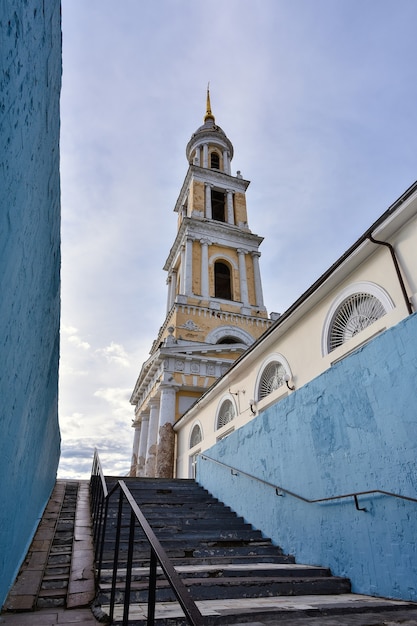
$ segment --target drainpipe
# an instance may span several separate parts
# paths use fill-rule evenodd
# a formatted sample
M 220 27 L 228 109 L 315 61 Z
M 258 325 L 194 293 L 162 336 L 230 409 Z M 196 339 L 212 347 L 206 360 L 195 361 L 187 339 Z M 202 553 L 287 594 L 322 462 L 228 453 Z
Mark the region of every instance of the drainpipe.
M 390 243 L 374 239 L 372 234 L 368 234 L 368 237 L 371 242 L 376 244 L 385 246 L 389 248 L 398 279 L 401 289 L 406 305 L 409 314 L 413 313 L 412 305 L 408 296 L 402 275 L 400 269 L 398 261 L 393 247 Z

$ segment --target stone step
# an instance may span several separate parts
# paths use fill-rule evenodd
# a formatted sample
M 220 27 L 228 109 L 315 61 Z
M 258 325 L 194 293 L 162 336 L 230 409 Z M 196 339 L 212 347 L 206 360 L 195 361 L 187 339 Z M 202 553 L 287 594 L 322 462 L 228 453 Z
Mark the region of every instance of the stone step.
M 288 578 L 282 577 L 270 577 L 266 580 L 264 577 L 253 576 L 249 577 L 199 578 L 182 578 L 183 582 L 188 589 L 194 601 L 203 600 L 249 598 L 295 595 L 336 595 L 350 592 L 350 582 L 347 578 L 335 577 L 292 577 Z M 148 595 L 148 581 L 131 581 L 130 602 L 146 602 Z M 157 580 L 156 597 L 158 602 L 168 602 L 175 601 L 175 596 L 169 584 L 165 579 Z M 110 595 L 111 583 L 101 582 L 100 587 L 100 597 L 101 604 L 108 603 Z M 116 591 L 120 603 L 124 598 L 124 586 L 119 586 Z
M 236 564 L 240 565 L 244 564 L 247 568 L 251 568 L 253 564 L 260 563 L 258 562 L 281 564 L 294 564 L 294 558 L 290 555 L 282 555 L 272 556 L 268 554 L 261 555 L 235 555 L 237 556 L 208 555 L 197 559 L 192 557 L 176 557 L 169 559 L 174 567 L 181 566 L 194 566 L 197 564 L 202 566 L 209 565 L 220 566 Z M 140 559 L 135 558 L 134 567 L 149 567 L 149 552 Z M 108 559 L 103 559 L 102 566 L 102 570 L 112 569 L 113 563 L 112 554 L 107 554 Z
M 284 564 L 255 562 L 251 564 L 249 569 L 247 563 L 239 564 L 222 564 L 176 565 L 175 568 L 181 578 L 214 578 L 237 577 L 255 575 L 258 577 L 283 577 L 287 578 L 298 577 L 330 577 L 331 573 L 329 569 L 320 567 L 288 563 Z M 147 580 L 149 576 L 149 567 L 132 567 L 132 580 L 139 581 L 143 579 Z M 113 569 L 101 569 L 101 580 L 108 582 L 112 580 Z M 117 572 L 117 579 L 119 582 L 124 580 L 126 575 L 126 568 L 119 568 Z M 162 570 L 159 566 L 156 573 L 159 578 L 165 578 Z
M 233 541 L 230 540 L 202 541 L 198 544 L 194 542 L 174 541 L 163 542 L 163 547 L 169 558 L 189 558 L 214 557 L 218 556 L 234 558 L 241 557 L 245 555 L 254 556 L 266 555 L 271 556 L 275 555 L 280 556 L 279 550 L 274 551 L 270 544 L 255 541 L 251 542 Z M 146 541 L 135 545 L 134 552 L 134 560 L 141 559 L 149 560 L 149 545 Z M 106 544 L 103 555 L 103 560 L 112 562 L 114 551 L 114 544 Z M 120 546 L 119 559 L 122 561 L 127 558 L 127 543 L 121 541 Z
M 197 601 L 197 605 L 205 620 L 205 626 L 361 626 L 389 626 L 400 625 L 409 626 L 417 624 L 417 608 L 415 604 L 400 601 L 381 599 L 351 593 L 335 595 L 286 596 L 263 598 L 247 598 Z M 156 626 L 189 626 L 178 603 L 156 603 Z M 138 626 L 146 626 L 147 604 L 138 603 L 131 605 L 129 613 L 129 623 Z M 115 606 L 114 623 L 121 624 L 123 606 Z M 108 606 L 103 605 L 104 612 L 108 613 Z

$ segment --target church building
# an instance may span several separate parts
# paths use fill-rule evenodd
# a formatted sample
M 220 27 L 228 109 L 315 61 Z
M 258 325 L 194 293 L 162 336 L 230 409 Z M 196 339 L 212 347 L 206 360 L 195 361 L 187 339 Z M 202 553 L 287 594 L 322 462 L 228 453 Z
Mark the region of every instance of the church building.
M 167 276 L 168 295 L 165 319 L 152 346 L 149 357 L 142 367 L 130 400 L 135 407 L 134 436 L 131 470 L 132 476 L 171 477 L 174 473 L 175 423 L 215 381 L 224 375 L 240 355 L 266 331 L 272 323 L 264 306 L 259 261 L 262 238 L 250 231 L 246 205 L 246 193 L 249 183 L 239 172 L 232 174 L 233 145 L 223 130 L 216 123 L 211 109 L 210 94 L 207 90 L 207 102 L 203 125 L 198 128 L 186 146 L 186 156 L 189 166 L 174 209 L 178 215 L 176 236 L 164 266 Z

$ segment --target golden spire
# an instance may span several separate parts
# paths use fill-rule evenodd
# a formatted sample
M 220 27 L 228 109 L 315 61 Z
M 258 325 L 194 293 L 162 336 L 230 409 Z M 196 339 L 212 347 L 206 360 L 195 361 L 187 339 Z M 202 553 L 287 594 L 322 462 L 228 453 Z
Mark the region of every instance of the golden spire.
M 213 120 L 214 123 L 215 119 L 213 113 L 212 115 L 210 100 L 209 84 L 208 82 L 207 91 L 206 109 L 206 113 L 204 118 L 204 122 L 206 122 L 209 120 Z

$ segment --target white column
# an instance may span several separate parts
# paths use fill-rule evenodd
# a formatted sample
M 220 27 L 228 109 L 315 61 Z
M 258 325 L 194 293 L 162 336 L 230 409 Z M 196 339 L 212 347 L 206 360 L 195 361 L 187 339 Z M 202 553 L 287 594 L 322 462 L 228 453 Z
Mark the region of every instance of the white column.
M 135 429 L 133 445 L 132 457 L 131 462 L 130 476 L 136 476 L 137 474 L 138 461 L 139 449 L 140 436 L 141 432 L 141 422 L 140 418 L 135 420 L 133 426 Z
M 159 421 L 158 444 L 157 454 L 156 477 L 172 478 L 174 473 L 174 459 L 175 435 L 173 430 L 173 426 L 175 419 L 176 396 L 177 388 L 163 385 L 161 385 L 161 399 L 159 415 Z
M 227 222 L 230 224 L 234 224 L 234 216 L 233 197 L 233 193 L 231 190 L 227 190 Z
M 136 476 L 145 476 L 145 467 L 147 447 L 148 437 L 149 417 L 149 413 L 145 412 L 147 413 L 142 413 L 141 420 L 141 430 L 139 446 L 138 451 L 138 460 L 137 467 Z
M 145 470 L 145 476 L 150 477 L 155 477 L 156 458 L 157 448 L 157 443 L 159 419 L 159 403 L 157 399 L 152 399 L 149 404 L 150 406 L 150 414 L 148 431 Z
M 167 285 L 168 289 L 167 300 L 166 313 L 168 313 L 171 307 L 172 299 L 172 274 L 169 274 L 167 280 Z
M 184 293 L 188 296 L 192 295 L 192 253 L 193 239 L 187 236 L 185 246 L 185 261 L 184 284 Z
M 203 298 L 208 299 L 209 297 L 209 275 L 208 252 L 208 247 L 211 242 L 208 238 L 204 238 L 200 240 L 201 246 L 201 294 Z
M 208 168 L 208 144 L 204 144 L 203 147 L 203 166 L 204 168 Z
M 169 309 L 172 307 L 175 301 L 177 286 L 177 271 L 173 270 L 171 274 L 171 283 L 170 298 L 170 302 Z
M 209 219 L 212 219 L 212 208 L 211 193 L 212 185 L 211 185 L 207 183 L 205 185 L 205 217 Z
M 186 270 L 185 257 L 185 245 L 181 245 L 181 251 L 180 272 L 180 278 L 179 293 L 181 294 L 185 294 L 185 274 Z
M 265 307 L 264 306 L 263 294 L 261 278 L 260 271 L 259 262 L 260 252 L 252 252 L 253 263 L 254 273 L 255 289 L 256 305 L 261 308 Z
M 159 414 L 159 428 L 164 425 L 168 423 L 174 424 L 175 418 L 175 406 L 176 394 L 177 388 L 165 385 L 160 385 L 161 392 Z M 158 443 L 160 440 L 160 432 L 158 435 Z
M 226 174 L 230 174 L 230 167 L 229 154 L 227 150 L 225 149 L 223 152 L 223 170 Z
M 247 279 L 245 257 L 247 251 L 243 249 L 238 249 L 239 266 L 240 288 L 241 296 L 241 300 L 244 306 L 249 306 L 248 298 Z

